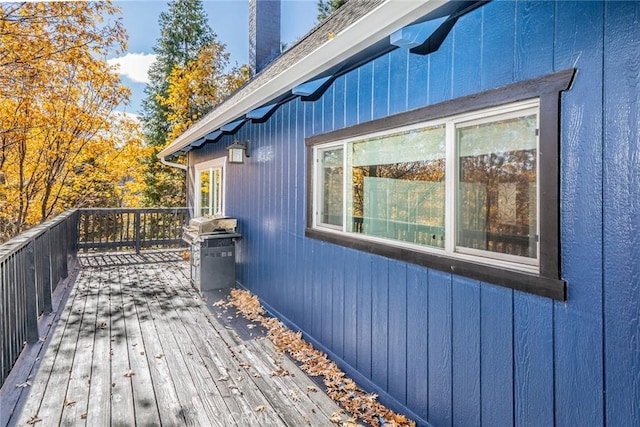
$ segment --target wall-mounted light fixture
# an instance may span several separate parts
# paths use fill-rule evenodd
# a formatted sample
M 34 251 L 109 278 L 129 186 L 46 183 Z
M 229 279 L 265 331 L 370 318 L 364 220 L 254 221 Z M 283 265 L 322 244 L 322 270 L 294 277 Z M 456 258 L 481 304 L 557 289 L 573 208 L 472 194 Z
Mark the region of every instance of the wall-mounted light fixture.
M 229 152 L 228 159 L 229 163 L 244 163 L 244 157 L 250 157 L 250 141 L 247 140 L 244 145 L 238 142 L 239 141 L 234 141 L 234 143 L 228 147 Z

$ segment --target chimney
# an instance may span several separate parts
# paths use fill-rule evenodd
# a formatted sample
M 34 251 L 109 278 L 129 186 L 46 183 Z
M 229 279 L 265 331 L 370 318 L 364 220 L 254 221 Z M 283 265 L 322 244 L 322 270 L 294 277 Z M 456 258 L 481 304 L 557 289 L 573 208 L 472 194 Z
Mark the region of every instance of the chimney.
M 281 0 L 249 0 L 249 40 L 250 44 L 249 53 L 249 64 L 251 77 L 258 73 L 280 54 L 280 42 L 281 4 Z

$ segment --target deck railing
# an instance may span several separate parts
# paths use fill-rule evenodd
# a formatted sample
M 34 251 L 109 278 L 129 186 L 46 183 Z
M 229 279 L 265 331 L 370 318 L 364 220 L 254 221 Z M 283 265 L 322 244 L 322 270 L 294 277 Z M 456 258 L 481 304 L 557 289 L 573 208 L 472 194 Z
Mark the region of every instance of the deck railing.
M 140 209 L 118 208 L 102 208 L 100 209 L 79 209 L 79 235 L 78 248 L 84 252 L 91 251 L 133 249 L 138 253 L 144 248 L 182 246 L 182 226 L 186 224 L 188 217 L 188 208 L 144 208 Z
M 27 342 L 34 342 L 39 339 L 37 319 L 40 314 L 52 311 L 52 293 L 60 281 L 68 276 L 68 262 L 75 257 L 76 251 L 78 210 L 70 210 L 21 234 L 0 246 L 0 384 L 4 383 L 5 378 Z
M 181 239 L 182 226 L 188 221 L 188 208 L 164 208 L 126 209 L 76 209 L 70 210 L 17 236 L 0 246 L 0 387 L 4 382 L 26 343 L 39 341 L 38 316 L 56 309 L 52 304 L 52 295 L 58 284 L 69 275 L 69 263 L 74 261 L 78 251 L 131 250 L 138 252 L 144 248 L 178 247 L 184 244 Z

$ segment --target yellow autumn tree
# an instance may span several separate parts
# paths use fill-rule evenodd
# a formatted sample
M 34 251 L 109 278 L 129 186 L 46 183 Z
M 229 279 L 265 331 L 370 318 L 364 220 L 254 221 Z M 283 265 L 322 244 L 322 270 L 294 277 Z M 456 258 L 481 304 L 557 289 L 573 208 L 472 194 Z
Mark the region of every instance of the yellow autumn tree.
M 162 106 L 166 106 L 168 110 L 167 118 L 170 124 L 169 141 L 175 139 L 194 123 L 199 120 L 241 86 L 248 80 L 249 74 L 248 66 L 235 66 L 228 69 L 230 54 L 225 51 L 225 44 L 213 42 L 200 50 L 195 60 L 188 63 L 184 66 L 175 65 L 168 79 L 168 89 L 167 96 L 158 98 Z
M 130 159 L 123 161 L 126 156 L 138 156 L 142 146 L 137 124 L 126 120 L 114 120 L 114 109 L 128 100 L 129 90 L 121 84 L 119 77 L 106 61 L 108 53 L 120 53 L 126 48 L 126 33 L 115 15 L 120 11 L 109 2 L 53 2 L 49 3 L 14 3 L 0 4 L 0 210 L 0 238 L 6 239 L 70 207 L 110 203 L 119 198 L 124 203 L 129 193 L 117 193 L 128 186 L 140 165 L 133 166 Z M 113 175 L 124 172 L 129 178 Z M 100 181 L 102 186 L 91 186 Z

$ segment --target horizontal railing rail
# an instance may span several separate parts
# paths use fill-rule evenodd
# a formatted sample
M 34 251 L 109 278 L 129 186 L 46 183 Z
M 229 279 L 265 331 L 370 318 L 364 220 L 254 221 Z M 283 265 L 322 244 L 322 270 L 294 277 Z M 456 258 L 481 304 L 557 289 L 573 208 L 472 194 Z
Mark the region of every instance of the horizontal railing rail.
M 37 319 L 39 315 L 52 311 L 52 293 L 60 281 L 68 276 L 69 268 L 68 262 L 75 258 L 76 252 L 78 210 L 70 210 L 19 235 L 0 246 L 0 385 L 3 384 L 9 372 L 27 342 L 34 342 L 39 339 Z
M 182 235 L 182 228 L 188 220 L 188 208 L 143 208 L 139 209 L 119 208 L 80 209 L 78 227 L 78 248 L 84 252 L 132 249 L 139 253 L 142 248 L 176 247 L 183 246 Z

